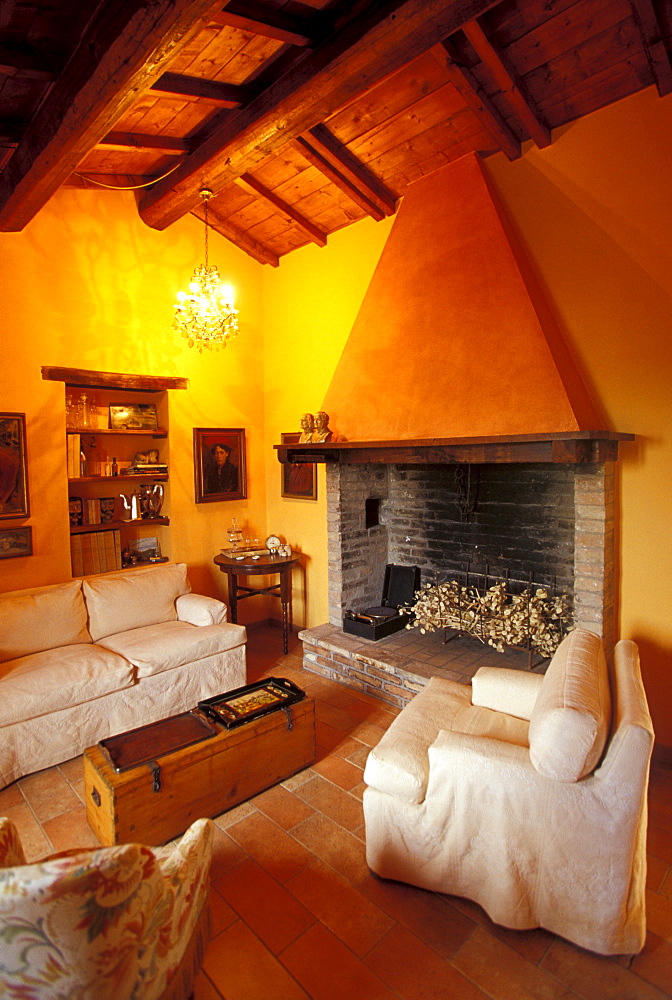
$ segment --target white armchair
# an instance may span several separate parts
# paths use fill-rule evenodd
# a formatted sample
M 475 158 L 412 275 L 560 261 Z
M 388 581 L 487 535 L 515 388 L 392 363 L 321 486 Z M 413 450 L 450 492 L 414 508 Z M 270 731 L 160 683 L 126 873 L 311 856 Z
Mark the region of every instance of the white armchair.
M 157 849 L 133 844 L 98 849 L 66 851 L 33 864 L 26 864 L 17 832 L 9 819 L 0 817 L 0 996 L 27 998 L 85 1000 L 182 1000 L 190 995 L 209 935 L 209 879 L 213 826 L 210 820 L 198 819 L 179 841 Z
M 404 708 L 366 762 L 364 804 L 368 866 L 380 876 L 471 899 L 481 905 L 495 923 L 523 930 L 540 926 L 586 948 L 602 954 L 637 953 L 645 940 L 646 800 L 653 733 L 640 673 L 637 646 L 628 640 L 617 643 L 611 679 L 598 636 L 578 628 L 562 642 L 544 676 L 498 668 L 481 668 L 471 688 L 436 677 Z

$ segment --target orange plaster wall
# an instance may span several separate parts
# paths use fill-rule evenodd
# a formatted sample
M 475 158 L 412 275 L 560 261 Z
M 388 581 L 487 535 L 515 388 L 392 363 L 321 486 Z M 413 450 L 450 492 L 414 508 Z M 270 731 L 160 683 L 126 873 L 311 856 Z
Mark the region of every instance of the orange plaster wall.
M 236 341 L 219 354 L 197 354 L 172 329 L 172 304 L 203 256 L 203 225 L 190 216 L 163 233 L 151 230 L 139 220 L 132 193 L 62 189 L 21 234 L 0 234 L 3 312 L 0 393 L 3 410 L 26 413 L 31 516 L 23 523 L 33 525 L 34 556 L 0 561 L 0 590 L 4 591 L 70 579 L 65 452 L 64 385 L 41 380 L 42 365 L 87 368 L 95 370 L 186 377 L 190 388 L 169 393 L 170 427 L 171 558 L 188 563 L 193 589 L 215 596 L 226 594 L 224 577 L 212 563 L 212 558 L 226 542 L 226 530 L 233 514 L 263 530 L 265 523 L 265 492 L 262 391 L 261 269 L 255 262 L 214 233 L 210 241 L 210 258 L 235 288 L 242 329 Z M 194 505 L 192 427 L 244 427 L 247 435 L 248 497 L 247 501 Z M 127 482 L 117 490 L 131 492 Z
M 488 187 L 479 157 L 470 153 L 409 186 L 323 403 L 348 440 L 423 439 L 435 437 L 466 437 L 563 431 L 596 428 L 595 416 L 578 410 L 559 373 L 551 345 L 555 330 L 543 329 Z M 389 390 L 373 407 L 371 403 L 380 384 Z

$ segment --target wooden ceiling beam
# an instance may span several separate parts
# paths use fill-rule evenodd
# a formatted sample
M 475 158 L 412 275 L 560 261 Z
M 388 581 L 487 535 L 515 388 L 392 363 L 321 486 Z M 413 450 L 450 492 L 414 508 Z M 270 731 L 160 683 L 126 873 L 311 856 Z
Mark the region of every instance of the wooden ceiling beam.
M 143 221 L 154 228 L 163 229 L 197 206 L 203 185 L 217 192 L 288 142 L 318 124 L 358 94 L 400 68 L 475 17 L 496 6 L 498 0 L 378 0 L 374 3 L 354 7 L 348 20 L 323 42 L 302 54 L 302 58 L 246 107 L 233 113 L 196 149 L 191 153 L 172 175 L 143 192 L 138 200 Z
M 108 148 L 114 148 L 119 151 L 150 152 L 159 151 L 168 155 L 181 155 L 189 151 L 189 142 L 185 139 L 179 137 L 112 131 L 102 138 L 98 145 Z
M 138 0 L 102 0 L 68 63 L 37 111 L 17 148 L 0 176 L 0 231 L 19 231 L 31 220 L 78 165 L 137 99 L 138 95 L 150 87 L 180 51 L 192 42 L 208 21 L 212 12 L 222 6 L 209 0 L 154 0 L 151 4 Z
M 281 10 L 274 10 L 257 3 L 245 2 L 237 2 L 233 0 L 211 18 L 213 22 L 222 26 L 230 26 L 285 43 L 301 47 L 310 45 L 313 39 L 309 27 L 309 22 L 292 16 Z
M 224 108 L 237 108 L 247 103 L 255 95 L 255 91 L 248 87 L 167 72 L 162 74 L 150 89 L 155 92 L 161 93 L 172 97 L 176 96 Z
M 278 196 L 250 174 L 246 173 L 236 179 L 236 184 L 248 193 L 258 199 L 262 199 L 274 212 L 285 219 L 298 225 L 309 237 L 313 242 L 322 247 L 327 244 L 327 237 L 324 232 L 314 225 L 292 206 Z
M 393 215 L 396 210 L 396 197 L 347 147 L 338 140 L 324 124 L 320 124 L 309 130 L 304 137 L 317 152 L 348 182 L 368 200 L 378 207 L 386 216 Z
M 297 137 L 293 142 L 294 147 L 299 151 L 304 158 L 314 166 L 372 218 L 376 221 L 381 221 L 388 214 L 383 208 L 373 201 L 357 186 L 345 177 L 316 147 L 309 131 L 307 135 Z
M 501 90 L 503 97 L 537 146 L 542 149 L 552 143 L 551 132 L 540 119 L 526 94 L 524 85 L 508 62 L 504 53 L 488 38 L 481 25 L 476 19 L 466 23 L 462 30 L 483 63 L 488 67 Z
M 54 81 L 63 69 L 65 61 L 50 53 L 43 52 L 35 48 L 21 47 L 4 44 L 0 44 L 0 75 L 9 76 L 14 76 L 25 79 L 32 79 L 47 82 Z
M 220 215 L 213 204 L 209 202 L 208 209 L 208 220 L 209 226 L 261 264 L 269 264 L 274 267 L 279 266 L 279 257 L 265 246 L 238 228 Z M 205 214 L 203 208 L 197 208 L 191 213 L 202 221 L 205 221 Z
M 651 0 L 631 0 L 631 5 L 635 21 L 639 28 L 648 62 L 660 96 L 665 96 L 672 91 L 672 66 L 670 52 L 666 46 L 657 14 Z
M 431 51 L 446 70 L 451 81 L 465 102 L 491 136 L 495 143 L 511 161 L 521 156 L 521 143 L 489 99 L 472 72 L 467 67 L 459 65 L 456 61 L 448 39 L 445 39 Z

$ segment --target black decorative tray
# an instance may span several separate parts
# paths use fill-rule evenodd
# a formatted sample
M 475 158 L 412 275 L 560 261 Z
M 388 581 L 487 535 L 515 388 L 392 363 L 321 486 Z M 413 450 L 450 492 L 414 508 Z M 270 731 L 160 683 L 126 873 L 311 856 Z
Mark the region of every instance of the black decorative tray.
M 227 728 L 231 729 L 264 716 L 302 700 L 305 696 L 305 692 L 287 678 L 271 677 L 198 702 L 198 707 L 204 712 Z

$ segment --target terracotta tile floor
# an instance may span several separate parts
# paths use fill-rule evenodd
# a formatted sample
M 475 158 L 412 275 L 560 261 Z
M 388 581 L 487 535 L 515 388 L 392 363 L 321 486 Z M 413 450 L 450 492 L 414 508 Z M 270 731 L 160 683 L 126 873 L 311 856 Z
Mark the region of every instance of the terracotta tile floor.
M 571 1000 L 661 1000 L 672 995 L 672 768 L 654 765 L 650 789 L 647 944 L 639 957 L 606 958 L 586 952 L 544 931 L 515 932 L 493 925 L 479 907 L 468 901 L 382 881 L 370 873 L 365 863 L 362 803 L 362 771 L 368 751 L 392 719 L 395 711 L 382 703 L 302 670 L 300 642 L 293 640 L 289 656 L 282 656 L 280 633 L 274 628 L 249 632 L 249 680 L 273 674 L 292 678 L 317 700 L 318 760 L 314 766 L 215 819 L 217 831 L 212 875 L 214 932 L 198 982 L 195 1000 L 421 1000 Z M 81 757 L 66 763 L 23 779 L 0 792 L 0 814 L 13 817 L 31 859 L 68 847 L 97 844 L 85 821 Z

